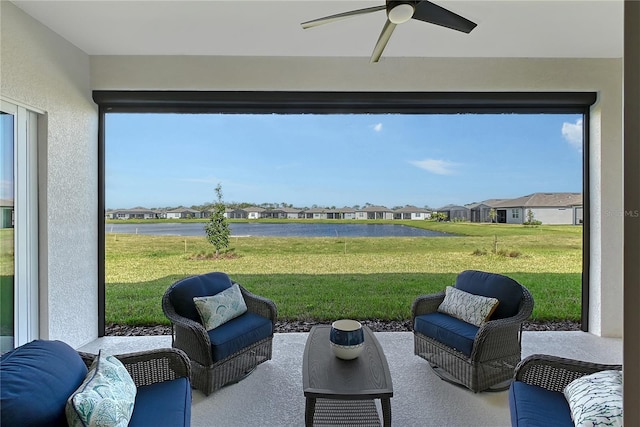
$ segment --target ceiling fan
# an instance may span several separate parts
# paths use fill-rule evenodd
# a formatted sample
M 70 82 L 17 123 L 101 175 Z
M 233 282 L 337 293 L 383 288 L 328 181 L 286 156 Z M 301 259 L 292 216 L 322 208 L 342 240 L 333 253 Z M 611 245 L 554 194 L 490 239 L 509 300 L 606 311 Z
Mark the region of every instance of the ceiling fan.
M 475 28 L 477 24 L 465 18 L 426 0 L 418 1 L 400 1 L 386 0 L 386 4 L 384 5 L 350 11 L 321 18 L 301 23 L 303 30 L 355 16 L 374 12 L 386 9 L 387 19 L 381 32 L 370 59 L 371 63 L 378 62 L 396 26 L 413 19 L 441 26 L 466 33 L 470 33 Z

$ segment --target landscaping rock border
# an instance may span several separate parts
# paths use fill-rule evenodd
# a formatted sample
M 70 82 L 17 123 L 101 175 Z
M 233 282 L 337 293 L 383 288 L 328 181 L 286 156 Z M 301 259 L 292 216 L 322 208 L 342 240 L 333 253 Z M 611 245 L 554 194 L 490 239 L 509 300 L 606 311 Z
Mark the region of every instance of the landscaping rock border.
M 171 335 L 171 327 L 163 325 L 149 326 L 135 326 L 112 324 L 107 324 L 105 334 L 107 336 L 134 336 L 157 335 Z M 581 325 L 579 322 L 567 321 L 549 321 L 547 322 L 525 322 L 523 325 L 523 330 L 528 331 L 581 331 Z M 360 321 L 376 332 L 408 332 L 412 330 L 410 320 L 402 321 L 387 321 L 375 319 Z M 277 321 L 275 327 L 275 333 L 307 332 L 315 325 L 323 322 L 297 321 Z

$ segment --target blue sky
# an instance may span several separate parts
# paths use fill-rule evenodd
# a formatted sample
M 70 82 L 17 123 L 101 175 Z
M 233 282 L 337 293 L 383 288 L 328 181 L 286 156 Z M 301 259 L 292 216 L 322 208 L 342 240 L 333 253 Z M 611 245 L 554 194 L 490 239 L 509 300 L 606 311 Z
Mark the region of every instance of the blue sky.
M 537 192 L 582 192 L 582 119 L 578 114 L 498 115 L 356 115 L 352 115 L 136 114 L 108 114 L 106 124 L 106 208 L 159 207 L 201 205 L 215 200 L 214 186 L 221 183 L 224 202 L 285 203 L 300 207 L 337 207 L 370 204 L 391 207 L 409 205 L 437 208 L 450 203 L 465 204 L 493 198 L 514 198 Z

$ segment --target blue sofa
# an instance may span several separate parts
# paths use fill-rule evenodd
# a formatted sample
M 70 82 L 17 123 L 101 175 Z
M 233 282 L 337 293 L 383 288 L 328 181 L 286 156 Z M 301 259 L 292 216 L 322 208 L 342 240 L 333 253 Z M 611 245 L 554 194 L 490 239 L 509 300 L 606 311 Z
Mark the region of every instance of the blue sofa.
M 49 340 L 35 340 L 0 356 L 0 425 L 28 427 L 68 426 L 64 408 L 68 398 L 83 382 L 96 355 L 77 352 L 64 342 Z M 129 426 L 189 426 L 191 417 L 191 389 L 189 377 L 190 367 L 188 359 L 179 349 L 160 349 L 115 356 L 124 364 L 136 384 L 137 390 L 133 413 Z
M 514 379 L 510 386 L 509 393 L 509 400 L 511 421 L 512 427 L 574 427 L 570 407 L 563 393 L 564 388 L 574 380 L 582 376 L 605 370 L 622 370 L 622 365 L 614 365 L 598 364 L 548 355 L 536 354 L 525 358 L 516 367 Z

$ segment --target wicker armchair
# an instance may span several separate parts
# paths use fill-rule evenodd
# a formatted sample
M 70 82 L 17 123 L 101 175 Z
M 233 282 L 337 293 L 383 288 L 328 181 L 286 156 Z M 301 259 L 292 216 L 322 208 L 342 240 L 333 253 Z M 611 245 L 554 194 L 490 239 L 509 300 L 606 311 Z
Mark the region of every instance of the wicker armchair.
M 512 279 L 498 274 L 469 270 L 459 274 L 456 280 L 456 288 L 473 294 L 497 298 L 500 302 L 489 320 L 480 327 L 475 326 L 438 312 L 438 308 L 444 299 L 446 293 L 419 296 L 412 304 L 412 321 L 414 336 L 414 353 L 428 361 L 434 370 L 442 379 L 465 386 L 474 392 L 480 392 L 491 388 L 505 390 L 513 376 L 515 367 L 521 359 L 521 341 L 522 323 L 531 315 L 533 308 L 533 298 L 527 289 Z
M 601 364 L 541 354 L 534 354 L 522 360 L 516 367 L 514 378 L 509 391 L 509 403 L 511 423 L 512 427 L 545 426 L 574 426 L 574 423 L 570 406 L 563 392 L 566 386 L 580 377 L 602 371 L 622 369 L 622 365 L 614 364 Z
M 167 381 L 171 381 L 180 378 L 189 378 L 191 370 L 189 360 L 185 353 L 178 349 L 166 348 L 164 349 L 158 349 L 115 355 L 116 358 L 121 361 L 131 376 L 137 388 Z M 98 355 L 90 353 L 78 352 L 88 369 Z
M 172 324 L 172 346 L 183 350 L 191 360 L 191 384 L 207 395 L 227 384 L 239 381 L 261 363 L 271 359 L 273 333 L 277 312 L 276 306 L 271 300 L 253 294 L 238 284 L 247 307 L 247 312 L 210 331 L 205 330 L 192 298 L 214 295 L 235 284 L 225 273 L 214 272 L 183 279 L 170 286 L 163 296 L 162 305 L 163 311 Z
M 542 354 L 534 354 L 523 359 L 517 366 L 515 370 L 514 381 L 519 381 L 528 384 L 544 388 L 550 391 L 562 392 L 567 385 L 577 378 L 597 372 L 607 370 L 622 370 L 622 365 L 616 364 L 602 364 L 583 361 Z

